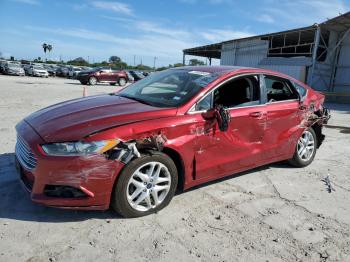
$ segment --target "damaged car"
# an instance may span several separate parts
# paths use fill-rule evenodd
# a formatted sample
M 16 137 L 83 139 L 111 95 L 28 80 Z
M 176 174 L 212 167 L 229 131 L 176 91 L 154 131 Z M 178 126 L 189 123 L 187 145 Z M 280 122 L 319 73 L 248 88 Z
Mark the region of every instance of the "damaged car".
M 138 217 L 156 212 L 168 205 L 175 193 L 210 181 L 274 162 L 286 160 L 293 166 L 302 167 L 310 164 L 323 140 L 322 127 L 330 117 L 328 110 L 323 105 L 325 97 L 300 81 L 283 74 L 268 70 L 238 67 L 182 67 L 155 73 L 115 93 L 86 97 L 60 103 L 35 112 L 17 124 L 16 163 L 22 183 L 34 202 L 57 208 L 93 210 L 105 210 L 112 207 L 124 217 Z

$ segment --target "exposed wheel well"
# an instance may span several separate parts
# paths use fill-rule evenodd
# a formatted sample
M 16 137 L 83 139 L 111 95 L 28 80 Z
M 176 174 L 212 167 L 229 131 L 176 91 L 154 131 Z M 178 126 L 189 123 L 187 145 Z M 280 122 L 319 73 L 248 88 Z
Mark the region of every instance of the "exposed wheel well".
M 320 125 L 317 123 L 315 123 L 315 124 L 310 127 L 314 130 L 314 131 L 317 137 L 317 148 L 319 148 L 323 141 L 325 137 L 322 133 L 322 125 Z
M 176 166 L 178 173 L 178 183 L 177 190 L 178 192 L 182 192 L 184 189 L 185 177 L 185 173 L 184 164 L 182 159 L 179 153 L 173 149 L 165 147 L 166 148 L 163 148 L 162 152 L 170 157 L 174 162 Z

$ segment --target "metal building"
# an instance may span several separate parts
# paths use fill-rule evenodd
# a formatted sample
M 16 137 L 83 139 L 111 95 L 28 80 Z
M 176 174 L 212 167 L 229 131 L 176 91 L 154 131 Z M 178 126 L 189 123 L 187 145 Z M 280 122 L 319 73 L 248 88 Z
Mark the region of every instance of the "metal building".
M 342 101 L 350 101 L 350 12 L 349 12 L 319 24 L 315 24 L 311 26 L 280 32 L 227 41 L 219 43 L 182 50 L 185 63 L 185 56 L 188 55 L 204 57 L 208 58 L 210 63 L 212 58 L 220 59 L 220 65 L 235 65 L 270 69 L 290 75 L 308 84 L 318 90 L 326 94 L 329 100 Z

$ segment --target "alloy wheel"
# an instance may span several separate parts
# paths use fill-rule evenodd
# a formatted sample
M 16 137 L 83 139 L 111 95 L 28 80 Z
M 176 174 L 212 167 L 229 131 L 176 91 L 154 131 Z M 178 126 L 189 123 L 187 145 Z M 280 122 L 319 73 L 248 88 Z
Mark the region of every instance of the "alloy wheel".
M 156 207 L 162 203 L 168 194 L 171 186 L 171 178 L 170 173 L 167 167 L 163 164 L 159 162 L 148 162 L 137 169 L 132 175 L 128 183 L 126 192 L 127 200 L 130 206 L 134 209 L 138 211 L 144 212 Z
M 301 136 L 298 141 L 297 147 L 297 151 L 299 158 L 303 161 L 309 161 L 313 154 L 315 149 L 315 140 L 313 135 L 310 131 L 306 130 Z

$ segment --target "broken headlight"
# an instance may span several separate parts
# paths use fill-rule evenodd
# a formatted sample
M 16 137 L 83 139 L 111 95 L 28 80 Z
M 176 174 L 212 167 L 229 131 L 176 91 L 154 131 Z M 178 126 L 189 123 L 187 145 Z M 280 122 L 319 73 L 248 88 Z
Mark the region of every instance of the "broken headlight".
M 82 142 L 84 141 L 73 142 L 55 143 L 42 145 L 44 152 L 49 155 L 56 156 L 79 156 L 86 155 L 90 154 L 103 153 L 110 149 L 114 146 L 118 144 L 119 140 L 102 140 L 104 141 Z

